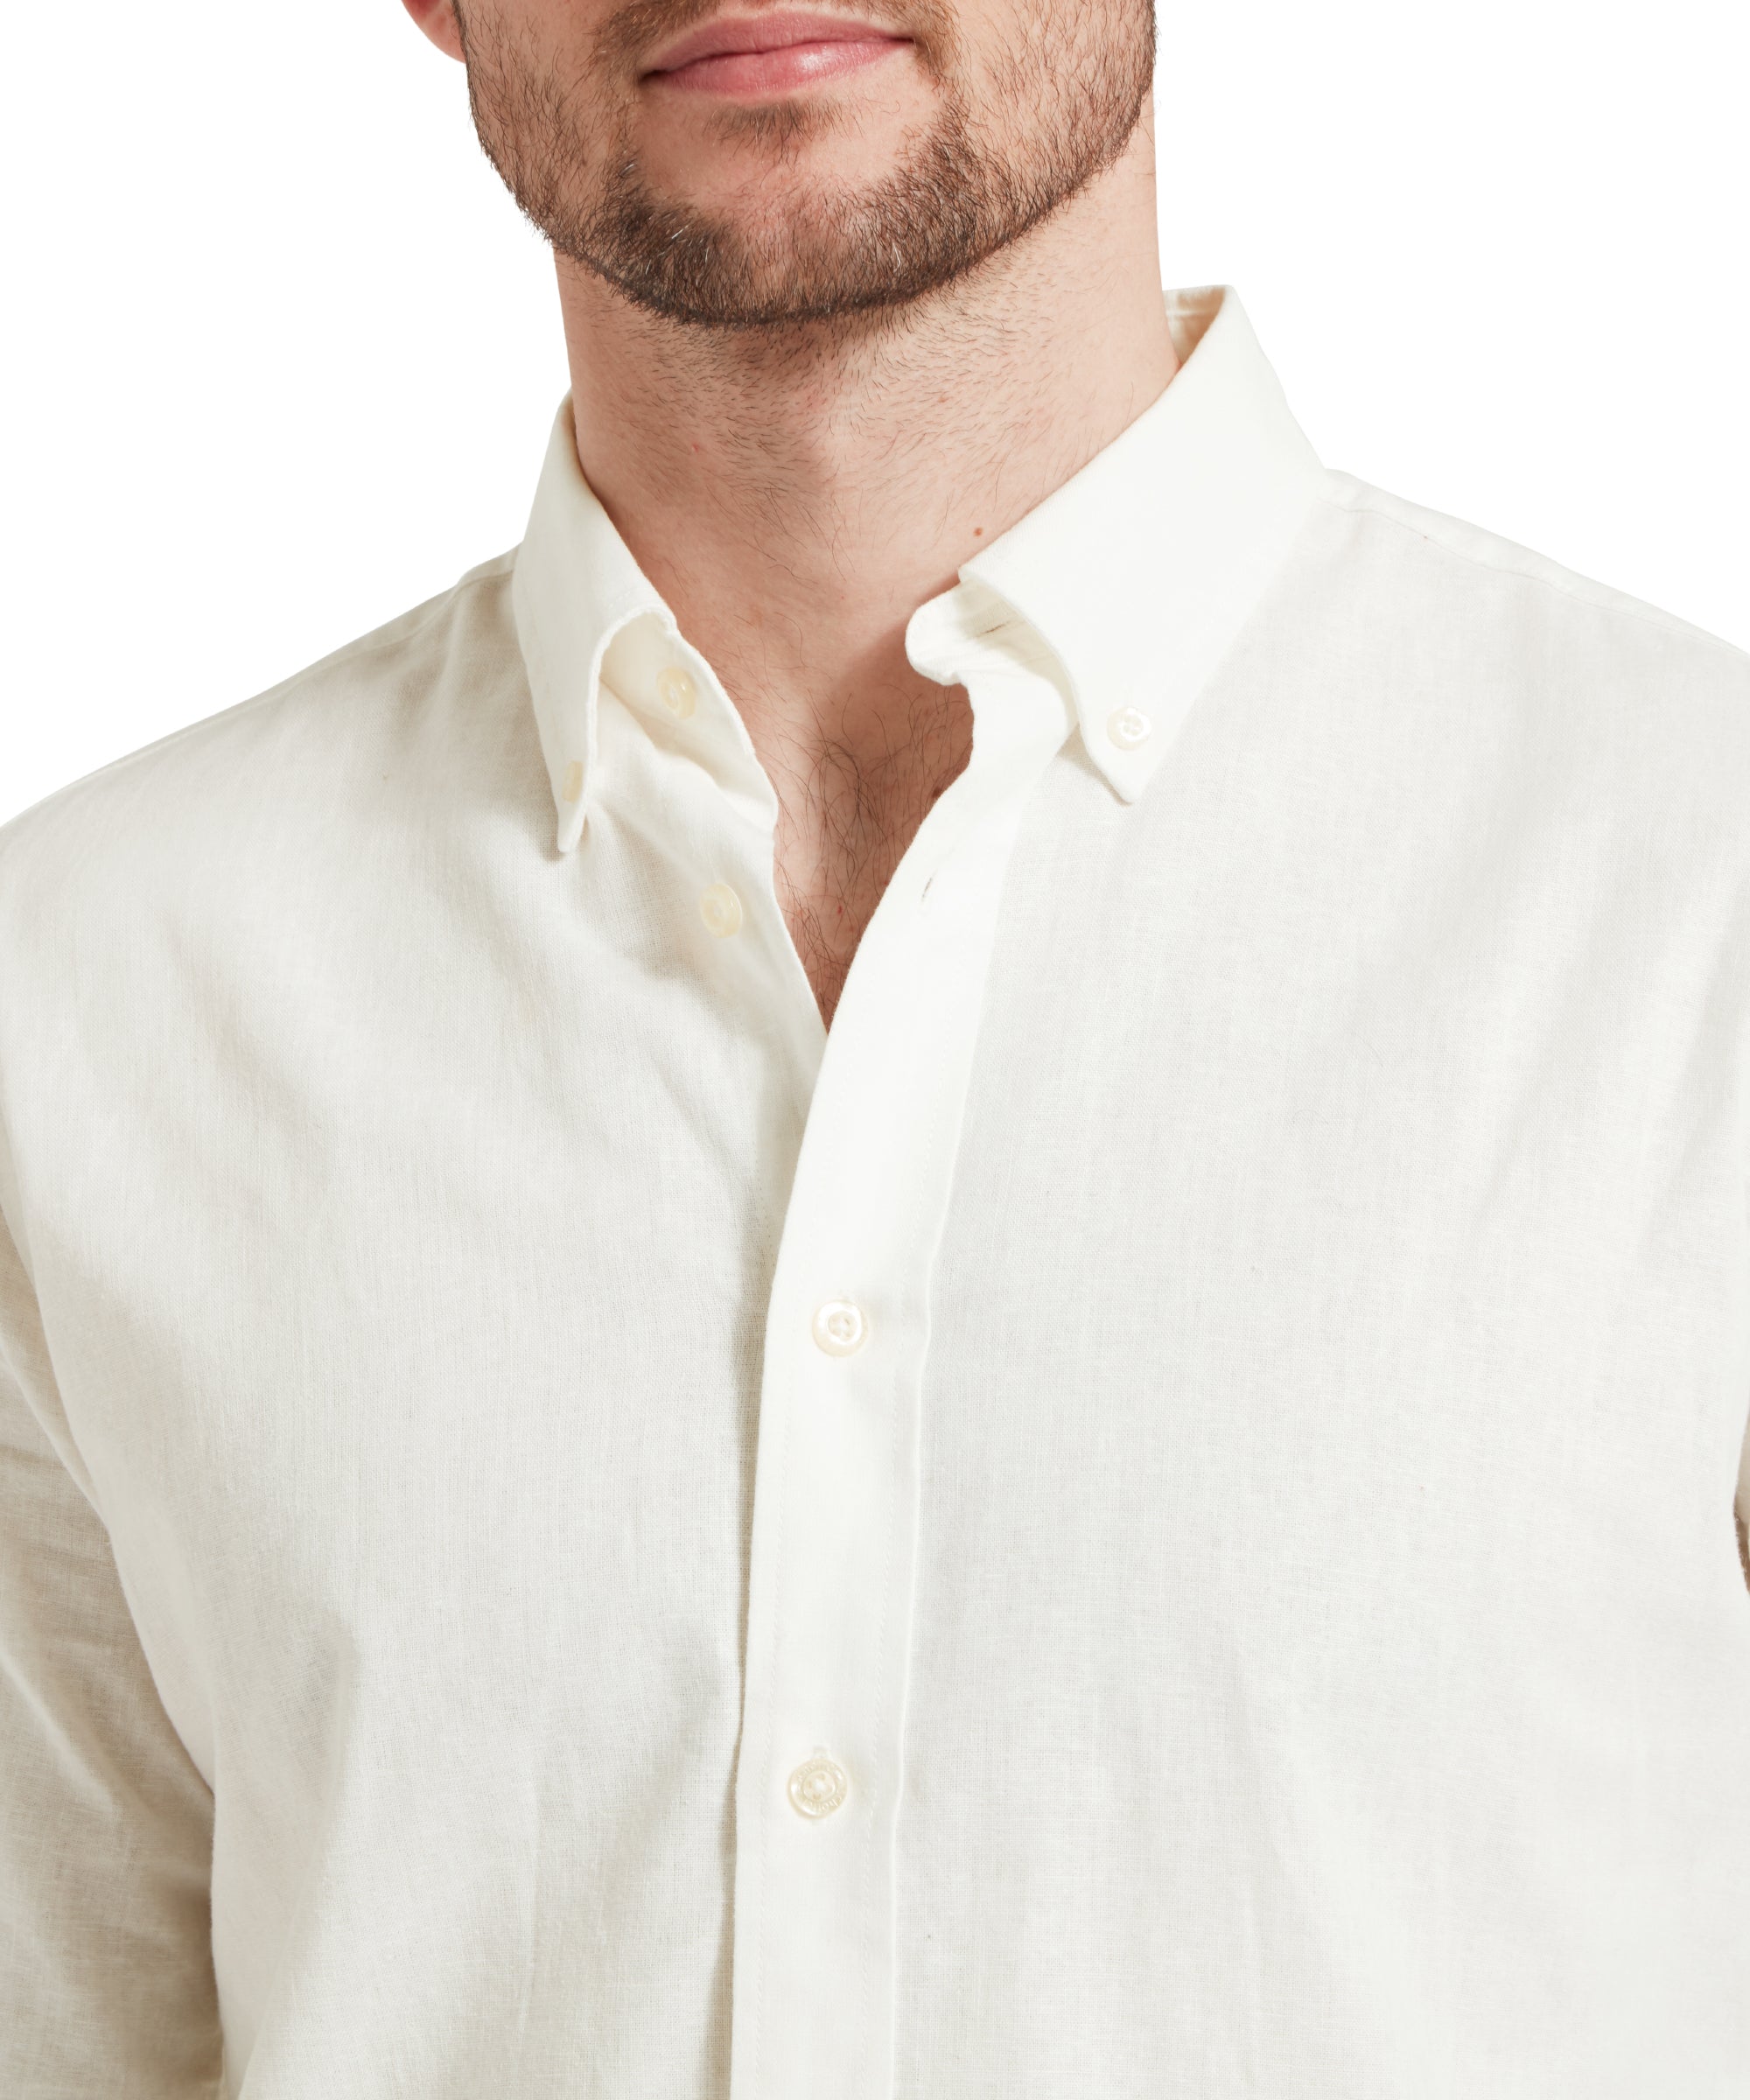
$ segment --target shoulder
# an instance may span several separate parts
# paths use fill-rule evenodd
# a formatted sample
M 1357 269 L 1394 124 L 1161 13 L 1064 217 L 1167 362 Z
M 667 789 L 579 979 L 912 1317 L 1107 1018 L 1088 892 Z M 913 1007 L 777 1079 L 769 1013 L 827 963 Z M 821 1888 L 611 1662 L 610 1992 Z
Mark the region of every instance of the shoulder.
M 1447 753 L 1457 776 L 1480 765 L 1531 795 L 1621 809 L 1640 826 L 1699 824 L 1729 856 L 1750 848 L 1750 653 L 1670 613 L 1481 528 L 1412 502 L 1341 472 L 1329 472 L 1287 579 L 1286 631 L 1331 690 L 1366 696 L 1378 720 Z
M 1330 558 L 1346 563 L 1360 589 L 1376 586 L 1376 607 L 1390 624 L 1424 622 L 1430 651 L 1446 650 L 1467 665 L 1494 649 L 1528 677 L 1585 662 L 1603 674 L 1599 697 L 1636 696 L 1648 677 L 1665 696 L 1711 695 L 1740 710 L 1750 705 L 1750 652 L 1606 584 L 1587 578 L 1492 531 L 1398 496 L 1345 472 L 1327 472 L 1315 530 Z
M 450 589 L 266 691 L 137 750 L 63 788 L 0 827 L 0 1121 L 22 1145 L 30 1132 L 55 1158 L 62 1132 L 157 1086 L 169 1059 L 208 1058 L 263 1005 L 263 984 L 322 983 L 329 957 L 391 914 L 410 883 L 444 881 L 452 863 L 515 824 L 538 838 L 552 811 L 508 599 L 514 556 L 476 568 Z
M 268 690 L 136 750 L 76 780 L 0 825 L 0 934 L 24 920 L 66 923 L 75 900 L 99 884 L 108 900 L 146 900 L 156 885 L 224 881 L 228 862 L 274 843 L 319 810 L 343 822 L 371 788 L 439 764 L 472 712 L 478 734 L 514 706 L 522 674 L 508 597 L 514 551 L 477 565 L 450 588 Z

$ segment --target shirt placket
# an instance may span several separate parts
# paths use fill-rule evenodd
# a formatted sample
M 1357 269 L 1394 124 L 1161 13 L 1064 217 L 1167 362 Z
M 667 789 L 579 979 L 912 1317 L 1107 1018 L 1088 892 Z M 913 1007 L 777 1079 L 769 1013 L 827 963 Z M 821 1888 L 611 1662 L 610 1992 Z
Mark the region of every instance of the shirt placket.
M 1004 877 L 1026 797 L 1071 725 L 1066 698 L 1052 678 L 973 640 L 943 638 L 925 668 L 968 689 L 976 722 L 972 760 L 920 827 L 864 932 L 824 1046 L 792 1185 L 768 1306 L 757 1451 L 743 1720 L 737 1780 L 732 2094 L 738 2100 L 887 2100 L 893 2064 L 894 1863 L 916 1541 L 920 1396 L 928 1343 L 929 1272 L 942 1231 Z

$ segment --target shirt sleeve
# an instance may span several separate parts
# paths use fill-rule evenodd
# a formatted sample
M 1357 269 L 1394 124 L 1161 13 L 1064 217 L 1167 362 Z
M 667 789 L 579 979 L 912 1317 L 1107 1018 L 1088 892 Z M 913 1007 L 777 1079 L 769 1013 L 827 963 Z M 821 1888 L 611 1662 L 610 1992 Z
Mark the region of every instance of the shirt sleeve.
M 98 2095 L 153 2100 L 206 2100 L 219 2090 L 222 2053 L 210 1942 L 211 1795 L 160 1702 L 121 1586 L 108 1531 L 95 1509 L 55 1390 L 35 1297 L 15 1241 L 0 1218 L 0 2092 L 8 2100 L 95 2100 Z

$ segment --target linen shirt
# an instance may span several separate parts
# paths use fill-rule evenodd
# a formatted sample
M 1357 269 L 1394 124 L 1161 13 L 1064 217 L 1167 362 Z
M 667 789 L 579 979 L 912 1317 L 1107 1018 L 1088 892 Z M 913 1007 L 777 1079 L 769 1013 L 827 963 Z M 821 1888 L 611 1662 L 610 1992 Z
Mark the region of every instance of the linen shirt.
M 774 794 L 737 710 L 589 491 L 562 406 L 522 547 L 287 683 L 102 769 L 0 830 L 0 2090 L 10 2100 L 1744 2100 L 1750 2093 L 1750 1606 L 1736 1541 L 1750 1381 L 1750 660 L 1669 616 L 1319 464 L 1229 288 L 1166 295 L 1184 364 L 1158 400 L 912 619 L 911 661 L 970 696 L 974 746 L 883 892 L 826 1031 L 774 890 Z

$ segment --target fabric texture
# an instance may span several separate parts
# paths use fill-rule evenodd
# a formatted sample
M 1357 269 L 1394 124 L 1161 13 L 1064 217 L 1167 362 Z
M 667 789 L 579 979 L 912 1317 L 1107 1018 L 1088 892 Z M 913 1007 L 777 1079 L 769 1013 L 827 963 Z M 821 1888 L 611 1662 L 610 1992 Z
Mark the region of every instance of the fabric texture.
M 1318 463 L 1228 288 L 1166 294 L 1184 366 L 1157 402 L 913 619 L 913 662 L 971 697 L 973 758 L 924 820 L 872 920 L 828 1032 L 776 902 L 774 793 L 738 714 L 589 492 L 563 404 L 522 548 L 284 685 L 102 769 L 0 829 L 0 2085 L 6 2100 L 1750 2100 L 1750 1603 L 1732 1522 L 1750 1488 L 1750 658 L 1652 608 Z

